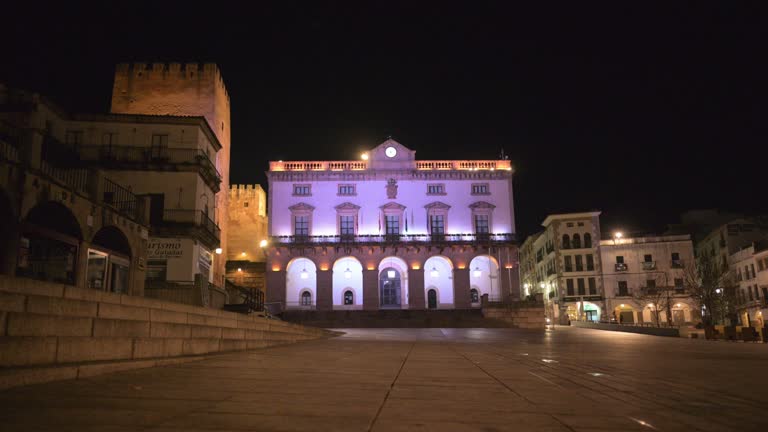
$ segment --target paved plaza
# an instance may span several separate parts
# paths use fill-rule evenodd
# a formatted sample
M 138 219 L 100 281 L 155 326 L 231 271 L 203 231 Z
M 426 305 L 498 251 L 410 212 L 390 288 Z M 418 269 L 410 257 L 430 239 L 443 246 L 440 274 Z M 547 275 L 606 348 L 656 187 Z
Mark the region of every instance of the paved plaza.
M 768 379 L 765 373 L 768 357 L 768 345 L 679 339 L 560 327 L 552 332 L 531 332 L 509 329 L 351 329 L 342 337 L 243 353 L 229 354 L 180 365 L 116 373 L 92 378 L 16 388 L 0 393 L 0 423 L 3 431 L 208 431 L 213 430 L 402 431 L 763 431 L 767 424 Z

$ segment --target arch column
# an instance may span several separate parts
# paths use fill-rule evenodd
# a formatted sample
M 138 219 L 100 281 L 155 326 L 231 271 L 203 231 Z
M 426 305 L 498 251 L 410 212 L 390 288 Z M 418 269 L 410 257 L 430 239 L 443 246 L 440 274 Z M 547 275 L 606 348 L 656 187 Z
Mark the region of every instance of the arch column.
M 468 268 L 460 269 L 456 268 L 453 272 L 454 290 L 454 304 L 456 309 L 467 309 L 471 308 L 471 303 L 470 292 L 471 288 L 470 281 L 470 273 Z
M 266 301 L 269 303 L 281 303 L 283 310 L 285 309 L 287 283 L 286 285 L 286 270 L 282 269 L 278 271 L 274 271 L 268 267 L 266 273 Z
M 78 244 L 77 261 L 75 264 L 75 286 L 79 288 L 87 288 L 87 276 L 88 254 L 88 250 L 91 246 L 91 243 L 84 241 L 80 241 Z
M 379 310 L 379 298 L 378 275 L 379 274 L 377 269 L 363 269 L 363 310 Z
M 502 302 L 508 303 L 513 299 L 520 299 L 520 294 L 519 273 L 517 268 L 507 268 L 501 267 L 499 270 L 499 277 L 501 281 L 501 291 Z
M 331 270 L 318 270 L 316 276 L 316 289 L 317 293 L 316 306 L 316 310 L 333 310 L 333 291 L 332 287 L 333 283 L 332 279 L 333 273 Z
M 409 309 L 426 309 L 425 297 L 424 274 L 424 269 L 415 270 L 409 267 L 408 271 Z

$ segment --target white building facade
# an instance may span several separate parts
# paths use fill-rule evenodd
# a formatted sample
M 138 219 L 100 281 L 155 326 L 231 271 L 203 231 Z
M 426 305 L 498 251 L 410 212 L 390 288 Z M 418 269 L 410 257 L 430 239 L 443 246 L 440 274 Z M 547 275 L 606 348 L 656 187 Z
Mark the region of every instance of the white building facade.
M 688 268 L 695 265 L 693 245 L 689 235 L 664 236 L 625 238 L 624 237 L 601 241 L 601 256 L 607 308 L 610 312 L 610 320 L 625 324 L 645 324 L 658 325 L 657 319 L 663 325 L 670 322 L 676 325 L 689 325 L 701 322 L 701 311 L 691 297 L 686 282 Z
M 364 160 L 338 161 L 271 162 L 268 174 L 269 244 L 267 251 L 267 300 L 288 309 L 447 309 L 476 307 L 485 293 L 493 301 L 519 297 L 511 166 L 508 160 L 480 161 L 417 161 L 414 152 L 391 138 L 367 153 Z
M 521 267 L 520 278 L 523 282 L 523 292 L 527 295 L 542 293 L 547 315 L 554 322 L 566 325 L 569 321 L 616 322 L 625 324 L 667 322 L 668 314 L 677 325 L 700 322 L 701 316 L 684 285 L 686 266 L 694 265 L 693 245 L 689 235 L 675 236 L 601 239 L 600 211 L 549 215 L 542 224 L 544 231 L 530 236 L 521 246 Z M 653 313 L 654 308 L 659 308 L 659 314 Z

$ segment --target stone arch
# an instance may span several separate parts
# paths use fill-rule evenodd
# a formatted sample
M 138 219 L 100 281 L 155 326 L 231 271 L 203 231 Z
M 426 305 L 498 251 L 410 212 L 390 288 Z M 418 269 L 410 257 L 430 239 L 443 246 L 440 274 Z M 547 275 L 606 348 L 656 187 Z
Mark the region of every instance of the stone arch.
M 670 307 L 672 315 L 672 322 L 677 325 L 682 325 L 686 323 L 692 323 L 697 321 L 694 313 L 695 309 L 689 305 L 686 301 L 676 301 L 671 303 Z
M 17 259 L 18 264 L 16 271 L 17 275 L 29 277 L 36 279 L 72 285 L 76 283 L 78 264 L 78 253 L 83 237 L 81 226 L 78 220 L 69 208 L 60 203 L 52 201 L 43 201 L 28 211 L 22 226 Z
M 424 297 L 428 301 L 424 304 L 429 308 L 428 299 L 428 293 L 430 289 L 435 289 L 437 295 L 438 307 L 445 308 L 452 308 L 454 305 L 454 295 L 453 262 L 448 258 L 441 255 L 429 257 L 425 262 L 423 270 L 425 285 Z
M 576 249 L 580 249 L 581 247 L 581 243 L 580 236 L 578 233 L 574 233 L 576 234 L 573 234 L 571 242 L 572 248 Z
M 130 293 L 130 288 L 132 251 L 126 235 L 117 226 L 109 225 L 103 227 L 93 236 L 90 249 L 88 249 L 86 273 L 86 287 L 118 293 Z
M 29 210 L 24 220 L 26 224 L 31 224 L 43 229 L 50 230 L 62 235 L 81 241 L 83 238 L 82 230 L 79 221 L 68 207 L 60 203 L 53 201 L 45 201 L 38 204 Z
M 487 293 L 490 301 L 495 301 L 501 299 L 501 281 L 498 261 L 492 255 L 482 254 L 474 257 L 470 262 L 469 268 L 470 274 L 470 284 L 478 290 L 481 297 Z
M 18 218 L 15 212 L 10 198 L 4 189 L 0 188 L 0 274 L 13 274 L 16 263 L 16 251 L 18 243 Z
M 626 303 L 621 303 L 615 306 L 612 312 L 615 318 L 615 322 L 621 324 L 634 324 L 638 321 L 636 304 L 635 306 L 632 302 L 624 302 Z
M 379 274 L 378 280 L 379 300 L 380 307 L 387 308 L 406 308 L 408 304 L 408 265 L 403 259 L 395 256 L 390 256 L 382 259 L 379 264 L 378 268 Z M 387 279 L 397 280 L 399 284 L 399 305 L 385 303 L 385 301 L 382 295 Z M 396 278 L 390 278 L 389 271 L 393 271 L 397 272 Z
M 286 308 L 307 308 L 307 305 L 301 306 L 302 294 L 305 292 L 309 292 L 311 296 L 312 305 L 315 304 L 317 296 L 317 266 L 311 259 L 304 257 L 297 257 L 288 262 L 286 269 Z
M 337 259 L 334 263 L 332 269 L 332 284 L 333 306 L 335 308 L 347 309 L 354 308 L 358 309 L 362 308 L 363 302 L 363 267 L 361 262 L 356 258 L 352 256 L 346 256 Z M 351 290 L 353 294 L 353 305 L 345 305 L 344 299 L 345 291 Z
M 101 248 L 113 253 L 126 257 L 130 259 L 132 256 L 131 248 L 127 237 L 121 229 L 113 225 L 109 225 L 101 228 L 94 235 L 91 242 L 92 246 L 96 248 Z

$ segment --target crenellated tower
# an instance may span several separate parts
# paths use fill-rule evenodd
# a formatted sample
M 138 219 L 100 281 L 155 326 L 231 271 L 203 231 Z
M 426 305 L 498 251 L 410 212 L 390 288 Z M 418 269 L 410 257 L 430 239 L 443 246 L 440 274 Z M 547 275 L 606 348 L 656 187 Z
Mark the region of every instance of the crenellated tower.
M 221 175 L 221 188 L 216 197 L 215 220 L 221 229 L 221 246 L 223 253 L 219 257 L 227 257 L 229 227 L 228 202 L 231 135 L 230 100 L 220 71 L 215 63 L 123 63 L 117 65 L 114 80 L 111 104 L 111 113 L 159 115 L 194 116 L 205 117 L 223 147 L 217 154 L 216 167 Z M 219 285 L 223 280 L 225 259 L 217 259 L 214 268 L 214 280 Z

